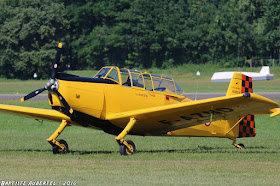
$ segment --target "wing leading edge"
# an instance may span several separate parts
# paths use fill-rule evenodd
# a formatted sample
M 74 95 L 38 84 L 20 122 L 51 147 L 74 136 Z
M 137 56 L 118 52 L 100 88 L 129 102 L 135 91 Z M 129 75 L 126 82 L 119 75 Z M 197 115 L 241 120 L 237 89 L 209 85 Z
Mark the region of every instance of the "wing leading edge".
M 0 104 L 0 112 L 4 112 L 16 115 L 21 115 L 26 117 L 30 117 L 30 118 L 46 120 L 53 121 L 62 122 L 60 121 L 65 120 L 69 122 L 71 121 L 70 117 L 58 111 L 54 110 L 45 109 L 26 107 L 20 106 L 8 105 Z
M 113 114 L 107 116 L 106 119 L 119 127 L 124 128 L 130 118 L 135 118 L 137 122 L 132 131 L 143 135 L 163 135 L 170 131 L 188 127 L 204 123 L 211 121 L 232 119 L 255 113 L 268 112 L 272 109 L 279 107 L 277 103 L 271 100 L 253 93 L 242 94 L 206 99 L 197 101 L 187 102 L 151 108 L 137 110 Z

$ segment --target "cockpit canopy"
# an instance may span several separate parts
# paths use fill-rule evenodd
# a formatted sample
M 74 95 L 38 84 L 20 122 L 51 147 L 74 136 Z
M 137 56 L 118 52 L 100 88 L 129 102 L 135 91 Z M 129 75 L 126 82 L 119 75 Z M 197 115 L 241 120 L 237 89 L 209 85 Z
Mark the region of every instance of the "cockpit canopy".
M 184 93 L 183 89 L 178 85 L 176 81 L 169 77 L 162 76 L 148 73 L 147 72 L 141 73 L 140 71 L 128 69 L 124 68 L 120 69 L 118 67 L 112 66 L 106 66 L 101 69 L 94 77 L 94 78 L 98 78 L 107 79 L 115 82 L 122 85 L 123 86 L 128 86 L 128 87 L 144 89 L 148 91 L 158 91 L 167 93 L 172 94 L 183 95 Z

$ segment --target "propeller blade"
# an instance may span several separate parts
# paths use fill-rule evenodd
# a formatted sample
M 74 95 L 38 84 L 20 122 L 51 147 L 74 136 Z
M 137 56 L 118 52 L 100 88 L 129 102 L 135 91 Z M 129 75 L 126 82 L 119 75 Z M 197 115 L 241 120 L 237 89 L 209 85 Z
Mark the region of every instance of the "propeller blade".
M 58 64 L 60 60 L 60 58 L 62 51 L 62 43 L 59 43 L 58 46 L 55 58 L 53 62 L 52 70 L 51 75 L 51 79 L 55 79 L 57 75 L 58 68 Z
M 73 112 L 73 110 L 63 96 L 59 93 L 57 89 L 53 89 L 53 90 L 57 95 L 59 99 L 65 108 L 70 114 L 70 116 Z
M 25 101 L 36 96 L 46 90 L 45 86 L 44 88 L 39 89 L 34 91 L 27 95 L 22 98 L 21 97 L 21 102 Z

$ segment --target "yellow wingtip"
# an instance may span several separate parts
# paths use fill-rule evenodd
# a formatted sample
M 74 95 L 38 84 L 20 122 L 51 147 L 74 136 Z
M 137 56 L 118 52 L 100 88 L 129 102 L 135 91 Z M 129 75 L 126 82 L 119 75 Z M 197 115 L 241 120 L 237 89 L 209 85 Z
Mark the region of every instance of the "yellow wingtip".
M 60 48 L 62 48 L 62 43 L 59 43 L 58 46 Z

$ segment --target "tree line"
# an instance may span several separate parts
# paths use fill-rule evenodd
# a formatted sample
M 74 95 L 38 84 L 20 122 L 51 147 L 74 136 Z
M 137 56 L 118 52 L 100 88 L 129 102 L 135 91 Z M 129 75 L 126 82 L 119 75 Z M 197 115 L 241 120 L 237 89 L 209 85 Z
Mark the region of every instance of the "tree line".
M 163 68 L 189 63 L 201 64 L 210 63 L 225 66 L 244 66 L 250 59 L 266 57 L 280 59 L 280 3 L 276 0 L 133 0 L 28 0 L 0 0 L 0 73 L 2 77 L 23 79 L 31 78 L 35 72 L 41 78 L 49 77 L 51 65 L 58 42 L 62 42 L 64 49 L 61 68 L 80 69 L 93 68 L 97 69 L 105 65 L 114 65 L 132 68 L 148 68 L 152 67 Z

